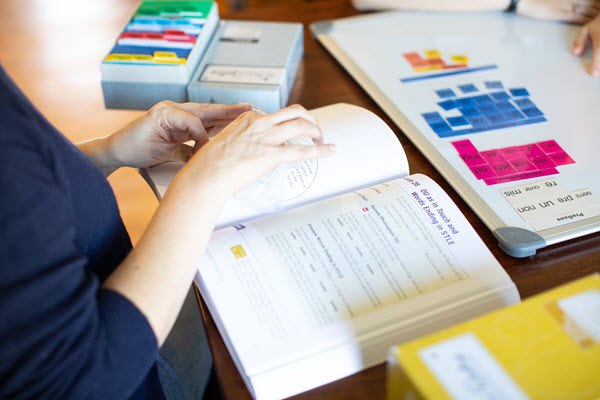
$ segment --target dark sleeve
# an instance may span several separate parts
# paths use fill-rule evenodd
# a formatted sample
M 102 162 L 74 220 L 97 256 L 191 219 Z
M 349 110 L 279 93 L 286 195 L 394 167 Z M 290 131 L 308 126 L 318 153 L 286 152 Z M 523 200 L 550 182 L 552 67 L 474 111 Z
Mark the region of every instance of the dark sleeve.
M 155 362 L 158 350 L 156 339 L 146 319 L 136 307 L 124 297 L 112 291 L 99 289 L 98 277 L 86 269 L 88 260 L 74 243 L 75 231 L 72 208 L 65 192 L 57 183 L 51 166 L 52 160 L 42 151 L 26 141 L 8 142 L 0 139 L 0 275 L 0 398 L 69 399 L 124 399 L 129 397 L 146 377 Z

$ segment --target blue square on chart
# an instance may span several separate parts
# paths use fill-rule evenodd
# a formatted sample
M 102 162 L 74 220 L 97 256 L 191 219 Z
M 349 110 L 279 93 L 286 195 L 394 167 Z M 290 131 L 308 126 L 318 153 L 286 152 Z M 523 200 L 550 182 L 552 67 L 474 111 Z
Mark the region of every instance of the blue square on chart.
M 454 97 L 456 96 L 454 92 L 450 89 L 439 89 L 441 90 L 436 90 L 436 92 L 440 98 L 445 98 Z
M 512 121 L 521 119 L 526 118 L 524 115 L 515 108 L 514 110 L 508 110 L 504 111 L 503 109 L 503 114 L 506 120 L 508 121 Z
M 516 103 L 518 107 L 522 109 L 527 108 L 535 107 L 535 104 L 528 98 L 524 98 L 520 99 L 514 99 L 515 105 Z
M 514 88 L 509 90 L 512 96 L 517 97 L 525 96 L 529 96 L 529 92 L 524 88 Z
M 538 108 L 534 107 L 530 108 L 524 109 L 522 111 L 526 116 L 530 118 L 535 117 L 542 116 L 544 115 Z
M 449 99 L 442 102 L 439 102 L 438 105 L 442 107 L 445 111 L 451 110 L 458 107 L 458 106 L 453 99 Z
M 477 107 L 479 111 L 483 113 L 485 115 L 491 114 L 495 114 L 499 113 L 498 109 L 492 104 L 483 104 Z
M 485 116 L 490 122 L 493 126 L 499 125 L 505 122 L 506 122 L 505 119 L 502 114 L 498 113 L 494 113 L 492 114 L 486 114 Z
M 474 101 L 478 104 L 483 105 L 481 104 L 486 104 L 493 103 L 493 102 L 492 98 L 488 95 L 479 95 L 481 96 L 477 96 L 473 97 Z
M 486 128 L 490 126 L 490 123 L 482 116 L 472 116 L 474 117 L 470 117 L 466 118 L 469 123 L 474 127 L 472 128 L 479 129 Z
M 459 117 L 448 117 L 447 120 L 449 124 L 453 127 L 460 126 L 469 125 L 469 124 L 465 118 L 461 116 L 457 116 Z
M 467 117 L 467 118 L 481 115 L 481 114 L 476 108 L 472 107 L 467 107 L 465 108 L 461 108 L 460 110 L 463 115 L 463 116 Z
M 500 101 L 495 103 L 496 108 L 503 112 L 514 111 L 512 110 L 517 110 L 515 106 L 513 106 L 510 102 L 506 101 Z
M 466 97 L 464 98 L 460 98 L 454 99 L 455 103 L 460 107 L 472 106 L 474 103 L 473 98 L 471 97 Z
M 505 92 L 495 92 L 490 94 L 496 101 L 502 101 L 507 100 L 511 97 Z
M 429 123 L 433 123 L 437 122 L 442 121 L 444 120 L 442 116 L 437 112 L 431 112 L 429 113 L 423 113 L 422 115 L 428 124 Z
M 478 89 L 472 84 L 463 84 L 465 85 L 460 85 L 458 86 L 460 90 L 464 93 L 469 93 L 478 92 Z
M 487 89 L 502 89 L 503 87 L 503 85 L 501 81 L 486 81 L 485 84 Z
M 435 122 L 429 123 L 430 127 L 437 133 L 441 133 L 445 132 L 452 131 L 452 128 L 444 121 L 439 121 Z

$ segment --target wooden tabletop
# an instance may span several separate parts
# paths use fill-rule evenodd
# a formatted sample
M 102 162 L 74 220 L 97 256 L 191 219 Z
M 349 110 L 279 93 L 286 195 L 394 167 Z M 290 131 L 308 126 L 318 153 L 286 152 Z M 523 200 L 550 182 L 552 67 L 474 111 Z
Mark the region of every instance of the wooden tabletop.
M 432 178 L 446 191 L 459 207 L 517 286 L 523 299 L 561 284 L 600 270 L 600 234 L 595 234 L 539 250 L 535 256 L 519 259 L 510 257 L 500 250 L 493 235 L 428 161 L 344 69 L 310 33 L 308 27 L 309 23 L 319 20 L 340 18 L 360 14 L 350 6 L 349 0 L 332 0 L 312 1 L 290 0 L 275 4 L 255 6 L 251 0 L 249 7 L 241 11 L 222 14 L 223 19 L 269 20 L 293 22 L 302 22 L 305 30 L 305 53 L 288 103 L 298 103 L 310 109 L 338 102 L 345 102 L 365 107 L 380 116 L 395 131 L 407 154 L 411 173 L 422 173 Z M 346 378 L 296 396 L 292 399 L 385 399 L 385 365 L 382 364 Z M 227 399 L 247 399 L 251 398 L 236 369 L 212 320 L 207 314 L 207 326 L 218 374 Z

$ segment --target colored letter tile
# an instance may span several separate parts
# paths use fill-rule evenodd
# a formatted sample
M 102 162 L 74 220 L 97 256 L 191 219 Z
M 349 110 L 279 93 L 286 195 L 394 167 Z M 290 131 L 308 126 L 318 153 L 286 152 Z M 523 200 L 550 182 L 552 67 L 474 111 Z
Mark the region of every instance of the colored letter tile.
M 517 97 L 525 96 L 529 96 L 529 92 L 524 88 L 514 88 L 509 90 L 512 96 Z
M 458 107 L 454 100 L 450 99 L 438 103 L 438 105 L 442 107 L 443 109 L 447 111 Z
M 441 90 L 436 90 L 436 92 L 440 98 L 445 98 L 454 97 L 456 96 L 454 92 L 450 89 L 439 89 Z
M 545 155 L 539 155 L 532 157 L 528 157 L 536 166 L 540 170 L 549 168 L 553 168 L 555 165 L 553 161 L 551 160 L 549 156 Z
M 482 165 L 474 166 L 469 166 L 470 170 L 471 170 L 478 180 L 495 177 L 496 175 L 492 170 L 489 165 L 483 164 Z
M 522 109 L 524 108 L 528 108 L 535 107 L 535 104 L 528 98 L 523 98 L 519 99 L 515 99 L 513 100 L 518 107 Z
M 451 61 L 463 64 L 467 64 L 469 59 L 468 56 L 464 55 L 451 55 Z
M 476 115 L 471 117 L 467 117 L 465 116 L 467 120 L 473 127 L 474 128 L 480 128 L 478 129 L 489 127 L 490 125 L 486 118 L 482 116 Z
M 525 172 L 537 170 L 538 168 L 530 161 L 527 158 L 523 157 L 524 158 L 510 160 L 510 163 L 516 171 L 521 172 Z
M 574 164 L 576 162 L 565 152 L 558 152 L 560 153 L 556 153 L 549 155 L 550 159 L 558 166 L 570 164 Z
M 474 96 L 473 98 L 476 103 L 482 105 L 482 104 L 486 104 L 493 103 L 493 102 L 492 98 L 488 95 L 481 95 L 479 96 Z
M 521 159 L 524 155 L 520 151 L 519 147 L 513 146 L 514 147 L 510 147 L 499 149 L 499 150 L 507 160 Z
M 448 117 L 447 120 L 448 122 L 452 127 L 457 126 L 462 126 L 467 125 L 469 124 L 465 118 L 463 117 Z
M 463 98 L 458 98 L 454 100 L 459 106 L 459 107 L 463 107 L 472 106 L 474 103 L 473 99 L 470 97 L 467 97 Z
M 430 123 L 442 121 L 444 120 L 442 116 L 437 112 L 432 112 L 428 113 L 423 113 L 422 115 L 426 121 L 426 122 Z
M 511 166 L 509 162 L 502 162 L 490 165 L 492 169 L 498 177 L 499 176 L 512 175 L 516 174 L 516 170 Z
M 452 128 L 444 121 L 438 121 L 434 122 L 430 122 L 429 124 L 432 129 L 437 133 L 447 132 L 448 131 L 452 131 Z
M 464 108 L 461 108 L 460 111 L 463 115 L 464 116 L 468 118 L 481 115 L 481 114 L 476 108 L 472 107 L 468 107 Z
M 459 155 L 468 166 L 486 165 L 486 163 L 484 159 L 478 154 L 480 153 L 462 153 L 464 154 L 459 154 Z
M 548 140 L 550 141 L 538 142 L 537 144 L 545 154 L 550 154 L 560 152 L 564 152 L 564 150 L 557 144 L 555 140 Z
M 522 113 L 515 109 L 514 110 L 504 111 L 503 114 L 504 115 L 506 120 L 511 121 L 522 119 L 526 118 Z
M 490 151 L 485 151 L 479 153 L 488 164 L 493 164 L 502 163 L 506 162 L 506 158 L 502 155 L 500 151 L 496 150 L 488 150 Z
M 518 146 L 518 148 L 523 154 L 529 158 L 545 154 L 543 152 L 537 144 L 527 144 L 529 145 Z
M 478 92 L 478 90 L 475 85 L 471 84 L 463 84 L 465 85 L 460 85 L 458 86 L 460 90 L 464 93 L 469 93 Z
M 533 117 L 542 116 L 544 115 L 538 108 L 534 107 L 532 108 L 522 109 L 522 111 L 526 116 L 530 118 Z
M 518 110 L 512 104 L 507 101 L 498 101 L 495 103 L 496 109 L 497 107 L 500 111 L 505 112 L 516 110 Z
M 477 150 L 470 140 L 466 139 L 464 140 L 452 142 L 452 145 L 455 147 L 459 154 L 462 154 L 477 153 Z
M 482 112 L 484 115 L 491 114 L 497 114 L 499 113 L 498 109 L 493 105 L 495 104 L 483 104 L 477 107 L 481 113 Z
M 497 101 L 505 101 L 509 99 L 510 99 L 510 97 L 506 92 L 502 91 L 503 92 L 496 92 L 489 94 Z
M 484 115 L 492 125 L 496 126 L 504 123 L 506 121 L 505 120 L 502 114 L 498 113 L 494 113 L 490 114 L 486 114 Z
M 441 57 L 441 53 L 440 51 L 435 49 L 430 49 L 432 50 L 428 50 L 424 51 L 424 53 L 427 59 L 433 60 L 434 59 L 440 59 Z
M 501 81 L 486 81 L 485 84 L 487 89 L 502 89 L 503 87 L 503 85 Z

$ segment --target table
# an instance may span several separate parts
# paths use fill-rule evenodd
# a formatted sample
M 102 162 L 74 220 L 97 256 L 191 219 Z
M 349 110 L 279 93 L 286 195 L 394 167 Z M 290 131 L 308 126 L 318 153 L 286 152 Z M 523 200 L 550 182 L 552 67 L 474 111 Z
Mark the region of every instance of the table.
M 221 15 L 223 19 L 238 19 L 295 22 L 302 22 L 305 29 L 305 53 L 289 100 L 290 104 L 298 103 L 310 109 L 338 102 L 345 102 L 365 107 L 380 116 L 393 129 L 406 151 L 412 173 L 422 173 L 429 176 L 442 186 L 459 207 L 515 283 L 523 299 L 593 272 L 600 272 L 600 233 L 595 234 L 542 249 L 534 256 L 522 259 L 512 258 L 499 249 L 493 235 L 451 187 L 364 91 L 321 45 L 309 34 L 308 23 L 318 20 L 339 18 L 360 14 L 351 7 L 349 0 L 318 0 L 258 1 L 254 0 L 238 6 L 242 11 L 229 11 Z M 292 399 L 385 399 L 385 365 L 381 364 L 346 378 L 295 396 Z M 226 399 L 247 399 L 251 398 L 209 314 L 204 312 L 205 321 L 216 368 Z

